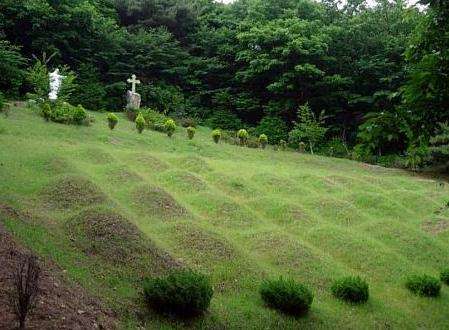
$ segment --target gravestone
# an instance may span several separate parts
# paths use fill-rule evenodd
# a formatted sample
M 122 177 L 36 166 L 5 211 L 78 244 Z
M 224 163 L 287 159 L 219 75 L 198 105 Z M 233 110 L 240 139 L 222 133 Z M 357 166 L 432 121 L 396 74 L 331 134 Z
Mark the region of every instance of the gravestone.
M 140 81 L 136 79 L 136 75 L 134 73 L 129 80 L 128 78 L 127 82 L 131 84 L 131 91 L 127 90 L 127 104 L 126 108 L 129 110 L 136 110 L 140 108 L 141 100 L 141 95 L 137 93 L 136 92 L 136 84 L 140 84 Z

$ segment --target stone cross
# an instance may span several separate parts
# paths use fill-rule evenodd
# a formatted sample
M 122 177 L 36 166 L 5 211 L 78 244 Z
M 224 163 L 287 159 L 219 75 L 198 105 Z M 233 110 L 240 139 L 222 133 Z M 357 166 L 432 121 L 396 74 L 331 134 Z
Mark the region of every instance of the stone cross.
M 136 84 L 140 84 L 140 81 L 136 79 L 136 75 L 134 73 L 131 77 L 131 79 L 128 79 L 127 82 L 132 84 L 132 88 L 131 90 L 134 94 L 136 91 Z

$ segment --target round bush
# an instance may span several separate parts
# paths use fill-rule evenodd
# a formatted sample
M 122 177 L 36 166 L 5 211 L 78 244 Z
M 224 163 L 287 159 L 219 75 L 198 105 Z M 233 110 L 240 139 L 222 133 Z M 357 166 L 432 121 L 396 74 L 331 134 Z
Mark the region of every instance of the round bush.
M 438 278 L 432 276 L 426 275 L 412 275 L 407 279 L 406 283 L 406 287 L 413 293 L 417 295 L 428 297 L 435 297 L 439 296 L 441 288 L 441 284 Z
M 164 124 L 165 128 L 165 130 L 168 136 L 171 137 L 174 133 L 176 129 L 176 124 L 174 120 L 172 119 L 167 119 Z
M 197 130 L 193 127 L 189 126 L 188 128 L 187 126 L 187 130 L 186 128 L 188 138 L 191 140 L 194 138 L 196 131 Z
M 268 139 L 267 135 L 263 134 L 262 133 L 259 137 L 259 143 L 262 148 L 265 149 L 266 146 L 268 142 Z
M 111 113 L 110 112 L 107 116 L 108 125 L 111 130 L 113 130 L 117 124 L 118 122 L 118 118 L 115 114 Z
M 146 279 L 144 282 L 144 289 L 145 299 L 149 306 L 158 311 L 168 313 L 185 316 L 194 316 L 202 313 L 208 309 L 213 295 L 213 290 L 207 278 L 203 275 L 187 270 L 175 271 L 165 277 Z
M 244 129 L 240 129 L 237 134 L 237 136 L 239 139 L 241 145 L 247 144 L 246 143 L 249 137 L 248 131 Z
M 145 125 L 145 120 L 142 114 L 140 113 L 139 113 L 136 118 L 135 121 L 137 131 L 141 134 L 144 129 Z
M 72 119 L 75 124 L 80 125 L 87 119 L 87 113 L 85 109 L 80 105 L 77 105 L 79 106 L 73 108 L 72 113 Z
M 354 303 L 363 303 L 367 301 L 369 297 L 369 286 L 366 281 L 365 281 L 359 277 L 345 277 L 334 282 L 331 288 L 332 294 L 338 299 Z
M 217 129 L 216 129 L 212 131 L 212 137 L 215 143 L 219 143 L 220 140 L 222 136 L 222 134 L 221 130 Z
M 288 314 L 295 315 L 302 315 L 307 313 L 310 308 L 313 301 L 313 294 L 305 285 L 298 283 L 291 279 L 285 279 L 281 278 L 277 280 L 267 280 L 262 283 L 260 289 L 260 293 L 262 298 L 267 305 Z
M 440 276 L 441 281 L 447 285 L 449 285 L 449 268 L 442 270 Z

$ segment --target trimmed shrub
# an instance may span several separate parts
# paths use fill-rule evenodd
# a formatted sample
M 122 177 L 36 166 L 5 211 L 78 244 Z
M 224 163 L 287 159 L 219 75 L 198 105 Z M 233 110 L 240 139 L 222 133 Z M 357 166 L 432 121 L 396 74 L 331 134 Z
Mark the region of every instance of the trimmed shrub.
M 288 128 L 285 122 L 280 118 L 276 116 L 271 115 L 263 118 L 260 122 L 256 129 L 255 133 L 258 135 L 265 134 L 269 136 L 269 144 L 278 144 L 282 140 L 288 140 Z
M 168 118 L 165 115 L 154 110 L 149 108 L 145 108 L 147 109 L 142 109 L 141 112 L 149 129 L 150 129 L 161 132 L 166 132 L 165 127 L 165 123 Z
M 222 136 L 222 133 L 220 129 L 216 129 L 212 131 L 212 137 L 214 142 L 218 144 L 219 143 Z
M 259 137 L 259 143 L 262 148 L 265 149 L 268 142 L 268 139 L 267 135 L 263 134 L 262 133 Z
M 338 299 L 354 303 L 362 303 L 366 302 L 369 298 L 369 287 L 368 283 L 359 277 L 345 277 L 334 282 L 331 288 L 332 294 Z
M 49 121 L 51 119 L 52 113 L 51 105 L 47 102 L 43 102 L 45 103 L 42 103 L 40 109 L 41 107 L 41 114 L 43 118 L 47 121 Z
M 279 146 L 282 151 L 285 151 L 287 148 L 287 142 L 284 140 L 280 140 L 279 142 Z
M 449 268 L 442 270 L 440 276 L 441 281 L 447 285 L 449 285 Z
M 176 124 L 174 120 L 172 119 L 167 119 L 164 124 L 166 133 L 167 133 L 167 136 L 170 137 L 173 135 L 176 129 Z
M 79 105 L 73 109 L 72 119 L 74 124 L 80 125 L 84 123 L 88 116 L 86 110 L 80 105 Z
M 113 130 L 117 124 L 118 122 L 118 117 L 113 113 L 109 113 L 107 116 L 108 125 L 111 130 Z
M 413 293 L 417 295 L 428 297 L 435 297 L 439 296 L 441 288 L 441 284 L 438 278 L 432 276 L 426 275 L 412 275 L 407 279 L 406 283 L 406 287 Z
M 298 283 L 291 279 L 285 279 L 281 278 L 277 280 L 267 280 L 262 283 L 259 291 L 264 302 L 269 306 L 291 315 L 303 315 L 307 313 L 310 308 L 313 301 L 313 294 L 305 285 Z
M 186 128 L 188 138 L 191 140 L 194 138 L 196 131 L 197 130 L 193 127 L 189 126 L 188 128 L 187 126 L 187 130 Z
M 249 137 L 249 135 L 246 129 L 240 129 L 237 134 L 237 136 L 239 139 L 240 145 L 244 145 L 246 144 Z
M 179 270 L 171 272 L 168 276 L 157 278 L 152 278 L 144 280 L 144 291 L 145 299 L 149 306 L 154 309 L 161 312 L 185 316 L 193 316 L 201 314 L 208 309 L 213 295 L 213 290 L 209 281 L 205 276 L 189 270 Z
M 136 118 L 135 122 L 137 131 L 141 134 L 144 129 L 145 125 L 145 120 L 142 114 L 140 113 L 139 113 Z

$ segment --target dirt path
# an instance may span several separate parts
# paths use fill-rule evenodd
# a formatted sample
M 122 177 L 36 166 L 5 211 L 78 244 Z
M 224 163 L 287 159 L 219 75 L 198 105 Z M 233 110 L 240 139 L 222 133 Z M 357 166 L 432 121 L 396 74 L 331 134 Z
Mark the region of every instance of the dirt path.
M 83 288 L 69 284 L 65 281 L 63 272 L 56 265 L 41 262 L 40 293 L 38 297 L 36 307 L 28 317 L 27 329 L 116 329 L 116 319 L 112 312 L 102 307 L 99 301 L 90 297 Z M 0 329 L 14 329 L 17 325 L 10 304 L 8 292 L 12 289 L 11 273 L 17 264 L 21 254 L 30 252 L 12 238 L 0 221 Z

